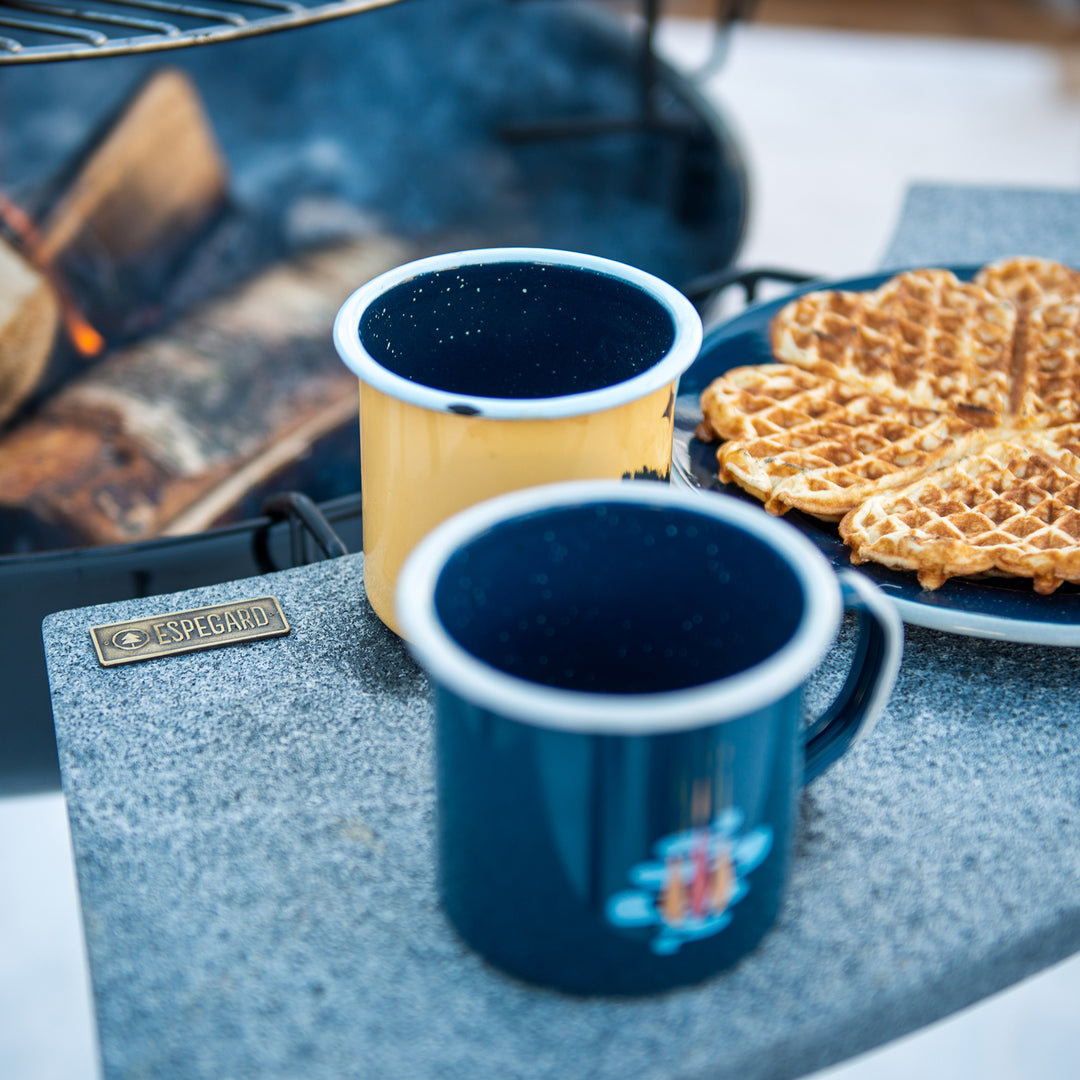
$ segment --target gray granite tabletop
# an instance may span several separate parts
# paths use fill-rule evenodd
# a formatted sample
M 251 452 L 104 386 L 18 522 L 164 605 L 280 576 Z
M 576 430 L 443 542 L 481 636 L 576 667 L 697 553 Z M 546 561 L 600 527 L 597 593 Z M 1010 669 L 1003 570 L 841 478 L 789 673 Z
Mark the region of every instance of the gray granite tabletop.
M 744 962 L 698 986 L 642 999 L 576 999 L 518 983 L 487 966 L 455 937 L 439 906 L 435 884 L 430 710 L 426 679 L 363 598 L 363 556 L 353 555 L 265 577 L 52 615 L 43 626 L 64 790 L 67 797 L 106 1078 L 281 1078 L 546 1077 L 633 1080 L 797 1077 L 935 1020 L 1080 949 L 1080 679 L 1077 650 L 961 637 L 908 626 L 899 683 L 875 731 L 804 792 L 791 880 L 778 923 Z M 115 668 L 100 667 L 87 634 L 90 625 L 269 593 L 278 597 L 293 629 L 287 637 Z M 852 652 L 847 626 L 808 691 L 808 706 L 819 709 L 838 685 Z M 964 215 L 943 212 L 934 189 L 913 190 L 904 219 L 959 228 Z M 885 265 L 934 260 L 934 243 L 902 245 L 902 228 Z M 1014 238 L 995 239 L 974 255 L 943 247 L 942 262 L 1019 252 Z M 973 221 L 984 209 L 979 192 L 967 193 Z M 1080 220 L 1073 211 L 1053 231 Z
M 790 890 L 777 927 L 741 966 L 699 987 L 636 1001 L 578 1000 L 521 985 L 488 968 L 456 939 L 438 906 L 434 875 L 430 714 L 424 677 L 370 611 L 362 590 L 362 555 L 247 581 L 51 616 L 45 630 L 64 787 L 69 807 L 106 1077 L 587 1077 L 592 1078 L 793 1077 L 936 1019 L 1080 948 L 1080 732 L 1075 651 L 969 640 L 912 628 L 894 701 L 872 735 L 806 791 Z M 92 624 L 269 593 L 278 596 L 293 628 L 286 638 L 111 669 L 99 667 L 86 628 Z M 811 688 L 812 707 L 830 695 L 849 656 L 843 638 Z
M 1007 256 L 1032 255 L 1061 261 L 1074 266 L 1080 265 L 1080 193 L 1070 190 L 1038 190 L 952 184 L 918 183 L 908 188 L 895 231 L 880 261 L 881 268 L 928 266 L 976 265 Z

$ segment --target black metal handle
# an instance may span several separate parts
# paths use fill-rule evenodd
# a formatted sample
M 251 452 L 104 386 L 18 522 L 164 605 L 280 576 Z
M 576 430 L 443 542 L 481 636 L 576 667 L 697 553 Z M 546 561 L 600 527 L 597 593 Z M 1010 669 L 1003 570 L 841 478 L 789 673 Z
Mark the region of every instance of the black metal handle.
M 739 21 L 750 22 L 754 14 L 759 0 L 718 0 L 714 20 L 714 39 L 708 59 L 689 76 L 699 85 L 720 70 L 727 58 L 733 27 Z
M 306 565 L 310 562 L 306 540 L 309 536 L 322 552 L 324 558 L 333 558 L 348 554 L 347 547 L 312 500 L 300 492 L 285 492 L 268 497 L 262 505 L 262 514 L 273 520 L 287 520 L 289 524 L 291 557 L 293 567 Z
M 694 279 L 682 287 L 682 291 L 699 310 L 709 305 L 726 289 L 737 286 L 743 289 L 746 303 L 755 302 L 759 285 L 763 282 L 770 281 L 795 285 L 799 285 L 816 280 L 821 276 L 777 268 L 763 268 L 741 269 L 729 267 Z

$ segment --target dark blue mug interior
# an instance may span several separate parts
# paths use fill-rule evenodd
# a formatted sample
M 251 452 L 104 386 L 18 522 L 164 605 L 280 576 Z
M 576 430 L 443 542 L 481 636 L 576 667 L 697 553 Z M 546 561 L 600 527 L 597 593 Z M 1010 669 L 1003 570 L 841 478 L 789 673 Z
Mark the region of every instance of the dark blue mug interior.
M 417 276 L 393 287 L 364 311 L 359 328 L 360 339 L 367 352 L 386 369 L 410 381 L 447 392 L 481 397 L 531 399 L 584 393 L 616 385 L 649 369 L 666 355 L 675 340 L 675 323 L 665 306 L 638 286 L 590 269 L 542 263 L 497 262 L 466 265 Z
M 768 545 L 737 526 L 687 510 L 614 501 L 549 509 L 500 523 L 460 547 L 441 570 L 434 593 L 436 613 L 448 632 L 464 649 L 496 669 L 528 681 L 569 690 L 603 693 L 655 693 L 682 689 L 729 677 L 765 660 L 792 638 L 806 603 L 799 580 L 786 562 Z

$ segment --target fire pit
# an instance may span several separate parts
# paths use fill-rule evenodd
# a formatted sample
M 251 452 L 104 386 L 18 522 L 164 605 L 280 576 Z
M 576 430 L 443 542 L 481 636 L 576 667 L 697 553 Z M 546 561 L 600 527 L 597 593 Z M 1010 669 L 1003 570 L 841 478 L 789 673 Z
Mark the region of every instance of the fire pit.
M 105 275 L 93 258 L 58 260 L 65 289 L 109 343 L 102 359 L 82 360 L 61 330 L 43 380 L 0 430 L 0 465 L 6 440 L 40 438 L 45 424 L 70 449 L 75 427 L 97 446 L 67 478 L 64 496 L 0 497 L 1 671 L 15 691 L 0 720 L 0 788 L 29 788 L 56 783 L 55 757 L 38 625 L 44 613 L 227 580 L 286 566 L 304 557 L 294 532 L 259 512 L 270 495 L 296 489 L 318 504 L 349 548 L 360 547 L 359 473 L 354 390 L 341 397 L 338 363 L 315 318 L 299 340 L 250 323 L 222 335 L 222 319 L 255 291 L 271 312 L 279 307 L 265 283 L 297 271 L 325 279 L 337 252 L 362 250 L 376 255 L 336 271 L 351 286 L 350 268 L 472 246 L 525 244 L 587 251 L 640 266 L 682 287 L 731 264 L 746 218 L 746 183 L 738 149 L 723 123 L 686 81 L 642 51 L 641 37 L 625 24 L 587 6 L 546 0 L 429 0 L 374 8 L 358 17 L 168 54 L 165 60 L 195 88 L 228 177 L 220 200 L 165 258 L 111 263 Z M 90 62 L 10 65 L 0 70 L 0 191 L 36 221 L 86 162 L 86 149 L 162 68 L 162 55 L 132 53 Z M 156 350 L 156 364 L 199 397 L 196 419 L 216 440 L 193 467 L 189 444 L 175 440 L 173 388 L 145 381 L 146 354 Z M 140 512 L 125 512 L 130 489 L 101 481 L 102 462 L 115 471 L 158 469 L 140 488 Z M 131 413 L 112 408 L 120 392 L 139 398 L 145 423 L 133 435 Z M 76 514 L 77 496 L 108 489 L 117 505 L 102 516 L 102 500 Z M 274 455 L 302 422 L 310 423 L 293 456 Z M 215 475 L 189 501 L 191 468 Z M 306 377 L 277 383 L 291 358 Z M 20 462 L 32 459 L 27 440 L 17 448 Z M 213 406 L 208 385 L 227 387 Z M 260 419 L 259 439 L 244 439 Z
M 163 50 L 238 39 L 356 14 L 394 3 L 400 0 L 332 0 L 326 3 L 305 4 L 299 0 L 243 0 L 231 5 L 212 0 L 190 5 L 179 0 L 114 0 L 107 9 L 70 7 L 36 0 L 9 0 L 0 16 L 0 64 L 34 63 L 66 59 L 93 58 Z

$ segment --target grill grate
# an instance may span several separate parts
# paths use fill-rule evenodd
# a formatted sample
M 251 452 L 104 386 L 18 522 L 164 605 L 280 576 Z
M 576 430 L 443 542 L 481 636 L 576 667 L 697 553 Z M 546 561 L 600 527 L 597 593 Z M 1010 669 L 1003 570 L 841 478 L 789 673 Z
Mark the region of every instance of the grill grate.
M 327 3 L 306 3 L 301 0 L 239 0 L 229 3 L 208 2 L 188 3 L 171 0 L 123 0 L 115 2 L 63 4 L 40 0 L 0 0 L 0 65 L 98 57 L 157 51 L 235 39 L 302 26 L 388 6 L 401 0 L 333 0 Z

